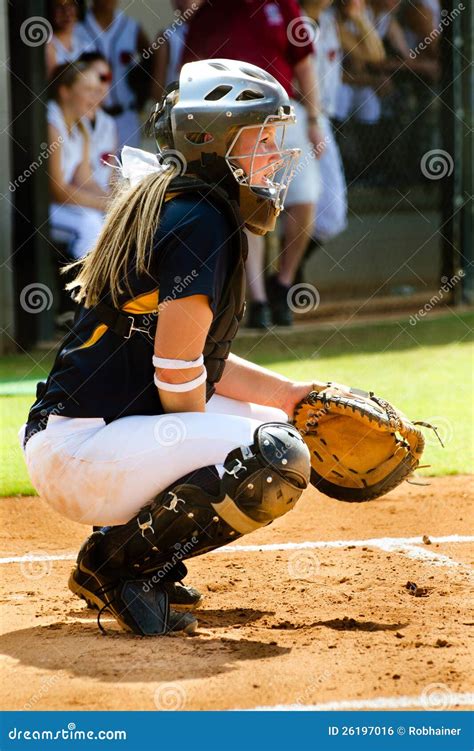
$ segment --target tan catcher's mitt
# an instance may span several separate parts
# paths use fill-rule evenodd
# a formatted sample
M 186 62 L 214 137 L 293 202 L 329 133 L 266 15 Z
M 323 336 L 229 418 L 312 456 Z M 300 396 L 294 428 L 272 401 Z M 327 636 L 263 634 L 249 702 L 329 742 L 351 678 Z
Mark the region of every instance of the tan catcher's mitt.
M 413 423 L 385 400 L 369 392 L 329 383 L 325 388 L 311 391 L 295 408 L 293 423 L 301 433 L 310 451 L 311 457 L 311 483 L 323 493 L 341 501 L 360 502 L 371 500 L 381 496 L 397 486 L 418 468 L 425 444 L 424 437 L 416 425 L 432 426 L 422 422 Z

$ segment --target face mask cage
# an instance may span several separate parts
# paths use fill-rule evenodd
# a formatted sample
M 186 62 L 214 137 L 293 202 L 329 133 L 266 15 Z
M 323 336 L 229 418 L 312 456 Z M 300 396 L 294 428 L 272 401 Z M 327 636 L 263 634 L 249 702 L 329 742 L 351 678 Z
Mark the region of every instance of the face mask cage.
M 277 116 L 268 116 L 260 126 L 251 125 L 240 128 L 231 143 L 225 155 L 225 160 L 234 177 L 239 184 L 247 186 L 256 193 L 272 201 L 277 210 L 283 209 L 285 197 L 300 154 L 300 149 L 284 149 L 284 142 L 286 126 L 295 122 L 294 113 L 288 114 L 281 113 Z M 249 144 L 248 148 L 242 149 L 242 143 Z

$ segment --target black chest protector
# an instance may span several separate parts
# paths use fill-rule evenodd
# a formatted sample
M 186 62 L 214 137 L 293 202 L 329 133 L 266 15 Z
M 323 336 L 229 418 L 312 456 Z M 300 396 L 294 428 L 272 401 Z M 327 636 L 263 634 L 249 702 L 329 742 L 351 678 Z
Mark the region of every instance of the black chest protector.
M 248 250 L 247 239 L 243 229 L 244 225 L 237 202 L 229 198 L 228 194 L 223 188 L 211 185 L 197 178 L 180 177 L 171 181 L 168 192 L 170 198 L 182 193 L 197 192 L 202 194 L 204 200 L 210 201 L 227 216 L 231 227 L 230 238 L 230 257 L 229 269 L 221 297 L 218 302 L 216 310 L 204 347 L 203 353 L 207 374 L 206 397 L 208 401 L 215 391 L 214 384 L 218 382 L 222 376 L 226 360 L 245 310 L 245 262 Z M 132 317 L 105 303 L 99 303 L 94 309 L 97 318 L 115 333 L 124 338 L 129 338 L 135 330 Z

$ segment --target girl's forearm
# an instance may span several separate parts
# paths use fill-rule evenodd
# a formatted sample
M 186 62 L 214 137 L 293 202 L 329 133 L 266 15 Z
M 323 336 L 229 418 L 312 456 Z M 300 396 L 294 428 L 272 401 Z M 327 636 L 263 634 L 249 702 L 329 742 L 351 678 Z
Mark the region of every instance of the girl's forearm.
M 313 382 L 294 382 L 277 373 L 248 361 L 233 354 L 230 354 L 221 380 L 216 384 L 216 393 L 241 401 L 250 402 L 282 409 L 291 418 L 295 405 L 313 388 Z

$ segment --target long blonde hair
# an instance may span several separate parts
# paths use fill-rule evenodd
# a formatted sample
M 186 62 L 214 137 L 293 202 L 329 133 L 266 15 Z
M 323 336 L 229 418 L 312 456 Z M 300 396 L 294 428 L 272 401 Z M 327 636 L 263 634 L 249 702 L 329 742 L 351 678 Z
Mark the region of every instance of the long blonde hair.
M 104 291 L 110 292 L 114 306 L 119 306 L 119 295 L 126 291 L 132 292 L 127 276 L 130 259 L 135 253 L 135 272 L 140 275 L 148 272 L 152 255 L 150 251 L 154 234 L 159 223 L 162 206 L 170 181 L 179 174 L 179 166 L 170 165 L 167 170 L 154 173 L 146 177 L 132 188 L 126 179 L 117 184 L 102 230 L 94 247 L 84 258 L 65 267 L 64 272 L 79 268 L 76 278 L 65 286 L 67 290 L 74 290 L 74 299 L 87 307 L 91 307 L 98 303 Z

